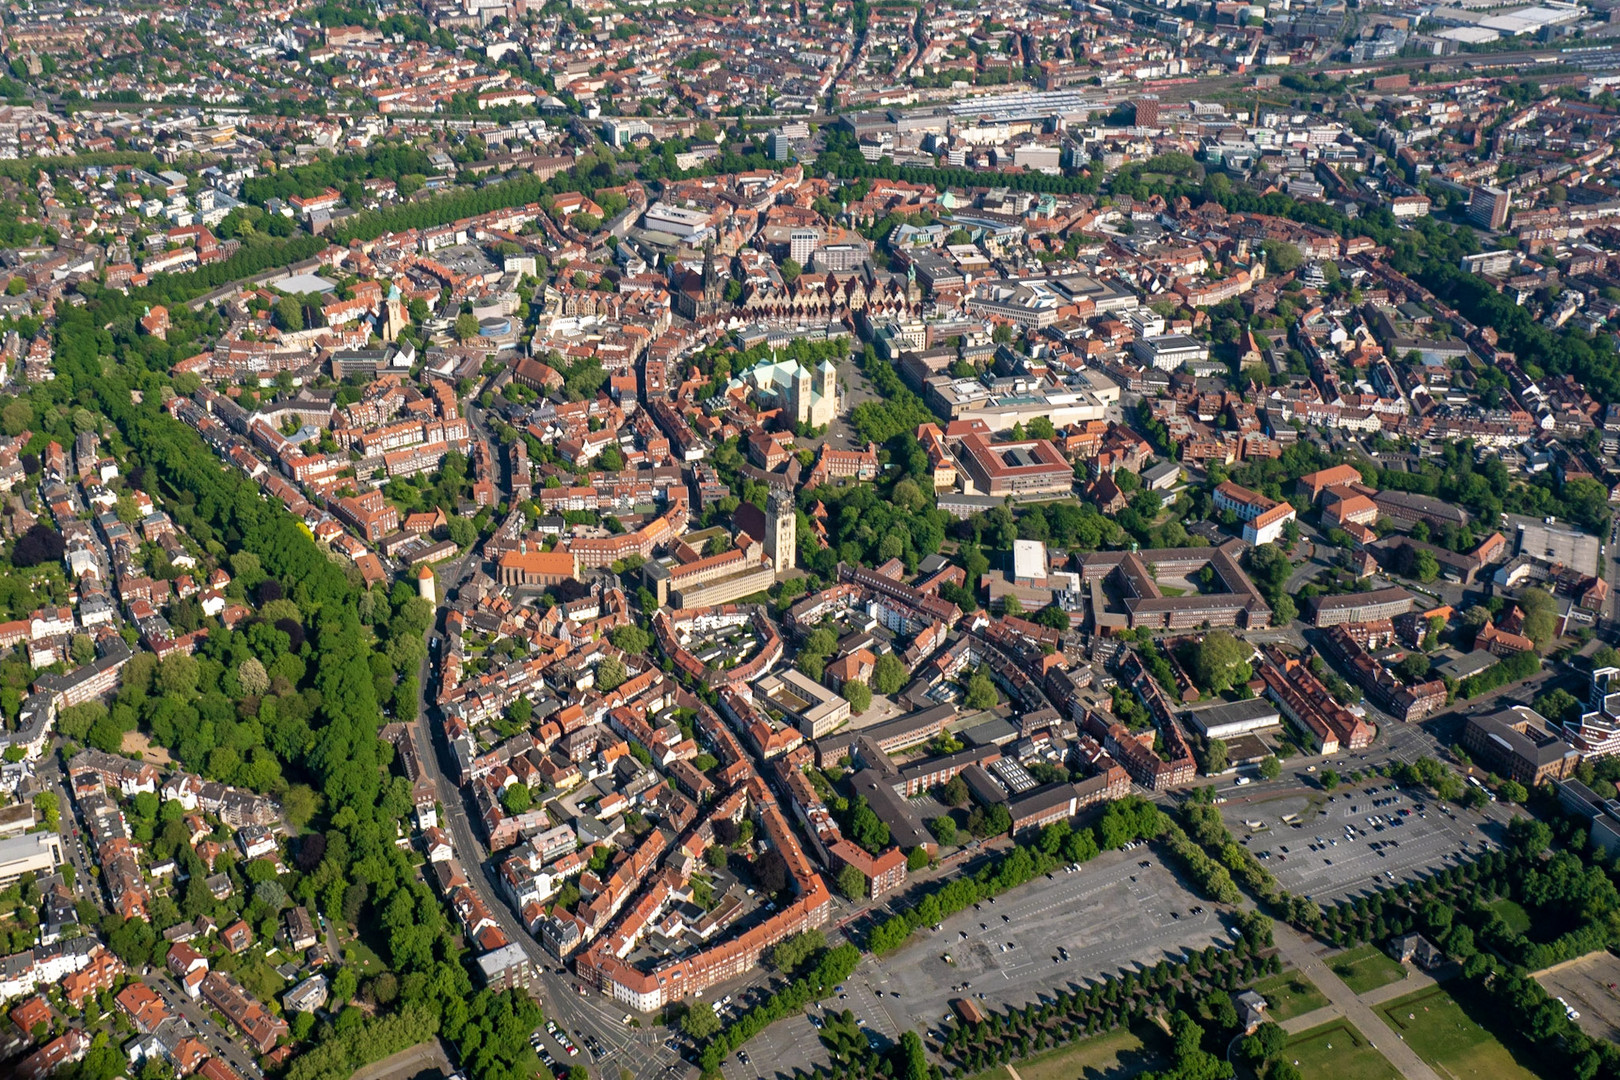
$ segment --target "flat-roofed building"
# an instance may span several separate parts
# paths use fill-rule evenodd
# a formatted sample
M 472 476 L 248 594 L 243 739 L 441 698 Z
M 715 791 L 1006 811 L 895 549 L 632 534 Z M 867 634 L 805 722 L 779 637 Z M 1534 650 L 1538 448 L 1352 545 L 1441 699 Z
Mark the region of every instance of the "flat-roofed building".
M 1512 706 L 1502 711 L 1484 716 L 1469 716 L 1463 736 L 1463 746 L 1491 770 L 1532 788 L 1547 780 L 1562 780 L 1571 774 L 1579 760 L 1579 752 L 1555 732 L 1544 717 L 1526 706 Z
M 56 833 L 40 832 L 8 837 L 0 841 L 0 887 L 8 886 L 26 873 L 38 875 L 53 873 L 62 861 L 60 839 Z
M 1225 703 L 1187 711 L 1183 715 L 1204 737 L 1212 739 L 1228 739 L 1278 726 L 1281 722 L 1281 713 L 1274 703 L 1264 698 L 1253 698 L 1246 700 Z
M 792 668 L 766 676 L 754 686 L 754 694 L 787 716 L 806 739 L 819 739 L 849 720 L 852 709 L 846 700 Z
M 1141 338 L 1133 341 L 1131 347 L 1133 356 L 1142 363 L 1160 370 L 1175 371 L 1187 363 L 1209 359 L 1209 349 L 1204 343 L 1188 335 L 1180 334 L 1167 334 L 1154 337 Z
M 1516 526 L 1516 554 L 1530 557 L 1545 563 L 1565 566 L 1585 574 L 1593 574 L 1598 570 L 1600 541 L 1598 537 L 1575 529 L 1538 522 L 1519 522 Z
M 646 210 L 643 217 L 643 227 L 649 231 L 665 233 L 681 239 L 688 239 L 706 231 L 710 224 L 710 214 L 705 211 L 659 203 L 655 203 Z
M 499 990 L 528 987 L 536 976 L 535 966 L 519 944 L 507 944 L 484 954 L 475 960 L 481 984 L 492 989 Z
M 1556 782 L 1560 804 L 1565 811 L 1587 821 L 1589 839 L 1592 846 L 1612 858 L 1620 848 L 1620 801 L 1600 797 L 1583 783 L 1572 777 Z

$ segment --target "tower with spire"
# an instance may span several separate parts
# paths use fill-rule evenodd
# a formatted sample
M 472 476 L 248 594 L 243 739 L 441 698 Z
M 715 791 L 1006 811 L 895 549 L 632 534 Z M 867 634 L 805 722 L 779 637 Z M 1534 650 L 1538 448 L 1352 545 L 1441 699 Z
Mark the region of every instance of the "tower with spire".
M 713 241 L 706 243 L 702 272 L 702 289 L 703 299 L 706 304 L 715 304 L 722 300 L 724 285 L 714 253 Z

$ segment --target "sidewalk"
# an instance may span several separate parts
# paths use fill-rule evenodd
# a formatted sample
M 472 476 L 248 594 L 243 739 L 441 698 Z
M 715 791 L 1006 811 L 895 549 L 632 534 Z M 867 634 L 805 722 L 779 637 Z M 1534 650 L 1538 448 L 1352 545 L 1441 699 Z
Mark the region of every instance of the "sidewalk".
M 1295 1019 L 1285 1026 L 1285 1031 L 1304 1030 L 1292 1026 L 1312 1019 L 1312 1026 L 1332 1019 L 1334 1014 L 1342 1016 L 1357 1028 L 1406 1080 L 1440 1080 L 1437 1074 L 1414 1053 L 1367 1003 L 1358 998 L 1318 956 L 1319 945 L 1313 940 L 1303 937 L 1285 923 L 1277 922 L 1274 926 L 1275 941 L 1284 960 L 1311 981 L 1329 999 L 1329 1006 Z M 1405 993 L 1422 986 L 1409 978 L 1395 984 Z
M 1441 981 L 1461 973 L 1456 964 L 1449 963 L 1439 968 L 1433 975 L 1408 966 L 1405 978 L 1367 992 L 1360 996 L 1361 1002 L 1374 1007 L 1437 985 Z
M 1341 1010 L 1334 1004 L 1330 1004 L 1281 1022 L 1280 1026 L 1289 1035 L 1294 1035 L 1342 1017 Z

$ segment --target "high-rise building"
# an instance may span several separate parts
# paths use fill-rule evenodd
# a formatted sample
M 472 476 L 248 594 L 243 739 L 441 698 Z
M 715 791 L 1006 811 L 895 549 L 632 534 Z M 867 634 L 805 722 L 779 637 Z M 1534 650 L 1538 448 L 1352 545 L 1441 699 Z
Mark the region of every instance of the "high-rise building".
M 820 231 L 813 229 L 793 229 L 790 233 L 790 258 L 802 267 L 807 266 L 821 238 Z
M 1511 205 L 1511 198 L 1508 192 L 1492 186 L 1480 186 L 1473 189 L 1468 208 L 1468 215 L 1470 222 L 1479 227 L 1498 231 L 1506 223 Z

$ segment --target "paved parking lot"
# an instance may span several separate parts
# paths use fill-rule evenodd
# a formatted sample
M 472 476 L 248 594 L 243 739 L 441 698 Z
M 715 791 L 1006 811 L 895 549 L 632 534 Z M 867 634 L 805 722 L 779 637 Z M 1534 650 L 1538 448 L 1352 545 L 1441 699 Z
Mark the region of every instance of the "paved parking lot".
M 1418 793 L 1383 790 L 1391 785 L 1381 782 L 1337 790 L 1324 805 L 1322 794 L 1286 796 L 1263 803 L 1224 806 L 1222 814 L 1228 826 L 1255 854 L 1271 853 L 1263 862 L 1284 888 L 1322 903 L 1369 893 L 1399 881 L 1416 879 L 1497 846 L 1508 811 L 1495 804 L 1478 813 L 1436 802 Z M 1288 814 L 1299 814 L 1302 820 L 1298 829 L 1281 820 Z M 1321 804 L 1319 813 L 1313 813 L 1313 803 Z M 1387 824 L 1393 817 L 1400 825 Z
M 727 1058 L 720 1069 L 724 1080 L 788 1080 L 796 1073 L 807 1074 L 819 1065 L 826 1071 L 831 1064 L 830 1054 L 806 1015 L 798 1015 L 777 1022 L 749 1043 L 743 1051 L 750 1058 L 744 1065 L 735 1054 Z
M 1164 865 L 1151 847 L 1106 853 L 1073 874 L 1059 870 L 996 900 L 945 919 L 939 931 L 921 930 L 907 947 L 881 961 L 868 956 L 836 995 L 811 1011 L 851 1009 L 882 1048 L 908 1029 L 937 1030 L 953 999 L 970 995 L 992 1009 L 1023 1005 L 1067 987 L 1076 988 L 1122 970 L 1140 969 L 1232 937 L 1216 906 L 1201 901 Z M 733 1055 L 722 1068 L 726 1080 L 778 1080 L 831 1060 L 808 1019 L 797 1016 L 773 1025 L 748 1045 L 749 1064 L 744 1066 Z
M 1567 1005 L 1580 1013 L 1576 1024 L 1591 1037 L 1612 1041 L 1620 1037 L 1620 958 L 1606 953 L 1560 965 L 1537 979 L 1548 994 L 1563 998 Z
M 1145 966 L 1228 937 L 1213 905 L 1202 904 L 1146 845 L 1134 851 L 1107 853 L 1072 874 L 1059 870 L 993 902 L 986 901 L 945 921 L 940 931 L 922 930 L 915 944 L 857 974 L 885 992 L 884 1005 L 905 1012 L 910 1021 L 925 1026 L 938 1022 L 952 998 L 969 994 L 993 1007 L 1023 1004 L 1064 985 L 1079 985 L 1140 965 Z

